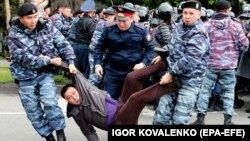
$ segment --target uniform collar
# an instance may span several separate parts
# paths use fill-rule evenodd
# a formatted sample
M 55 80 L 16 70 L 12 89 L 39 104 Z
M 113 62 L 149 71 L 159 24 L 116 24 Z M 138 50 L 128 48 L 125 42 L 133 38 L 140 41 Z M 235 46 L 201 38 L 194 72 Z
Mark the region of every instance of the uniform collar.
M 19 19 L 16 19 L 13 24 L 13 25 L 18 31 L 28 33 L 26 34 L 31 34 L 34 32 L 32 31 L 26 27 L 21 23 Z M 44 28 L 46 23 L 48 22 L 48 21 L 42 18 L 39 18 L 37 23 L 36 28 L 34 31 L 37 30 L 37 32 L 38 32 Z
M 130 32 L 134 32 L 135 30 L 134 26 L 135 28 L 135 24 L 136 23 L 132 22 L 130 28 L 127 30 Z

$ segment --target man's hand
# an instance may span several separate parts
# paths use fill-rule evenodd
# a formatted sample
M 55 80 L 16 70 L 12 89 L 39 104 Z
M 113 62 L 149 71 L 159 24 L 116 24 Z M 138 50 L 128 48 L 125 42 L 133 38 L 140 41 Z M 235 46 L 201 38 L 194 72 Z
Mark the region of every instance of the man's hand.
M 57 57 L 56 58 L 52 58 L 51 60 L 51 64 L 55 65 L 56 66 L 61 66 L 62 62 L 61 63 L 61 58 Z
M 133 70 L 137 70 L 141 69 L 145 67 L 145 64 L 141 63 L 137 64 L 136 64 L 133 69 Z
M 102 78 L 103 74 L 103 69 L 101 65 L 96 65 L 95 68 L 95 74 L 98 76 L 96 77 Z
M 68 65 L 70 73 L 75 74 L 77 73 L 77 69 L 74 64 L 70 64 L 69 67 Z
M 154 58 L 153 59 L 151 62 L 151 64 L 155 64 L 161 61 L 162 60 L 160 56 L 158 56 Z
M 172 82 L 172 78 L 173 76 L 171 74 L 167 73 L 164 75 L 163 75 L 160 81 L 160 85 L 164 85 L 169 83 Z

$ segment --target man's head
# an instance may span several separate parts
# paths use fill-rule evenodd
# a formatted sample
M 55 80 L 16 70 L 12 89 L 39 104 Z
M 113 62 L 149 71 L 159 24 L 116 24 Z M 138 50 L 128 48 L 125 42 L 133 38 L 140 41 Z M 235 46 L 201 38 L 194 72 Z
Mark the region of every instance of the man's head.
M 72 8 L 68 5 L 66 6 L 65 6 L 62 12 L 63 15 L 68 18 L 72 16 L 71 9 Z
M 135 14 L 136 10 L 129 7 L 123 6 L 114 6 L 116 7 L 112 7 L 116 10 L 116 14 L 117 26 L 118 26 L 120 30 L 125 31 L 129 29 L 133 20 L 134 12 Z
M 32 31 L 35 29 L 38 21 L 38 18 L 37 9 L 35 5 L 31 3 L 25 3 L 19 7 L 18 12 L 19 19 L 22 24 L 26 27 Z
M 218 0 L 216 4 L 216 8 L 217 12 L 223 12 L 229 14 L 231 10 L 231 6 L 230 2 L 229 2 L 225 0 Z
M 73 84 L 68 84 L 64 86 L 61 91 L 61 96 L 67 101 L 71 104 L 74 105 L 79 105 L 80 103 L 80 96 L 77 90 Z
M 96 12 L 95 10 L 96 16 L 97 14 L 99 18 L 102 19 L 104 18 L 104 11 L 106 7 L 101 5 L 102 6 L 97 7 Z
M 158 17 L 163 20 L 166 21 L 170 21 L 171 19 L 171 17 L 173 12 L 173 8 L 168 2 L 164 2 L 160 4 L 158 8 Z
M 103 10 L 104 18 L 105 19 L 110 23 L 113 23 L 114 21 L 116 11 L 111 7 L 109 7 Z
M 60 1 L 57 6 L 57 11 L 58 13 L 62 13 L 64 9 L 64 7 L 68 6 L 67 5 L 64 1 Z
M 201 15 L 201 3 L 197 1 L 193 0 L 189 0 L 191 1 L 187 1 L 181 5 L 182 11 L 183 21 L 185 25 L 191 25 L 199 19 L 200 19 Z

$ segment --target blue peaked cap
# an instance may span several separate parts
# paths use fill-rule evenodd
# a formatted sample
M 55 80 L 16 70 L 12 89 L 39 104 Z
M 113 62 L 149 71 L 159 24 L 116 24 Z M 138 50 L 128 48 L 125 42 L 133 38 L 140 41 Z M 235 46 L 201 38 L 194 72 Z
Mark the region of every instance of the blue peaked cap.
M 95 10 L 95 4 L 94 0 L 85 0 L 81 5 L 80 10 L 84 12 L 96 11 Z

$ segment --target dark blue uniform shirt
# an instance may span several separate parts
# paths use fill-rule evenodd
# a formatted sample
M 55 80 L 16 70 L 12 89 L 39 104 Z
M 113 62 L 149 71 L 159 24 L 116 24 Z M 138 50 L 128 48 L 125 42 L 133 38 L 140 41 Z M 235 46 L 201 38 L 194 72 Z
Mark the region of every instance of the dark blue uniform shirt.
M 128 73 L 133 68 L 135 64 L 139 63 L 143 63 L 146 65 L 150 63 L 154 55 L 154 46 L 153 41 L 147 29 L 139 26 L 134 23 L 132 23 L 130 28 L 129 29 L 125 31 L 121 31 L 118 27 L 117 25 L 110 26 L 105 28 L 100 39 L 99 39 L 95 49 L 95 56 L 94 54 L 95 65 L 100 64 L 102 64 L 103 53 L 106 49 L 108 50 L 108 54 L 107 59 L 108 59 L 108 63 L 106 67 L 106 71 L 110 71 L 115 74 L 118 75 L 123 75 Z
M 107 64 L 105 64 L 105 73 L 103 81 L 104 85 L 104 89 L 111 95 L 111 97 L 117 100 L 120 96 L 126 75 L 130 72 L 135 65 L 139 63 L 143 63 L 146 65 L 150 63 L 154 55 L 154 44 L 152 39 L 148 31 L 145 27 L 141 27 L 132 23 L 129 29 L 125 31 L 121 31 L 117 25 L 110 26 L 105 28 L 102 35 L 98 41 L 94 50 L 94 57 L 95 65 L 102 65 L 103 53 L 107 50 L 107 54 L 106 58 L 107 60 Z

